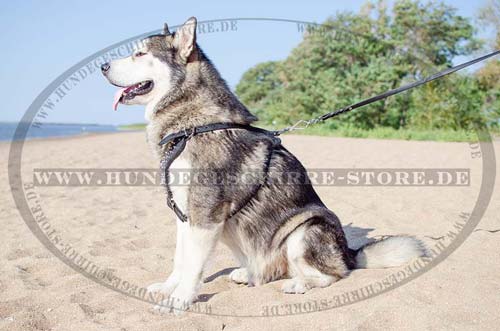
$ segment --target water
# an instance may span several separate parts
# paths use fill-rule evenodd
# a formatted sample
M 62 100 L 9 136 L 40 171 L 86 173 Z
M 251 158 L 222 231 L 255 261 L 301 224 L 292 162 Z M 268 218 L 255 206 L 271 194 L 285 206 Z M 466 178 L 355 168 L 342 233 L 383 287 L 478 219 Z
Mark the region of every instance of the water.
M 116 126 L 110 125 L 82 124 L 57 124 L 45 123 L 38 127 L 32 127 L 28 130 L 27 139 L 39 138 L 62 137 L 72 136 L 90 133 L 98 133 L 115 132 L 119 129 Z M 19 123 L 10 123 L 0 122 L 0 141 L 12 140 L 15 131 Z

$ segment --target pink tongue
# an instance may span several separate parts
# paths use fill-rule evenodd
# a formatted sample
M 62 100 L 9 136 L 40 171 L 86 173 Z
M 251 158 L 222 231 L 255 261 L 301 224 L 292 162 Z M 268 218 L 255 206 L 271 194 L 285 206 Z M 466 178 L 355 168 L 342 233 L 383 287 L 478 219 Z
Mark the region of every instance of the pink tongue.
M 127 89 L 127 87 L 125 88 L 121 88 L 115 93 L 114 98 L 113 104 L 113 108 L 116 112 L 118 104 L 120 99 L 122 95 Z

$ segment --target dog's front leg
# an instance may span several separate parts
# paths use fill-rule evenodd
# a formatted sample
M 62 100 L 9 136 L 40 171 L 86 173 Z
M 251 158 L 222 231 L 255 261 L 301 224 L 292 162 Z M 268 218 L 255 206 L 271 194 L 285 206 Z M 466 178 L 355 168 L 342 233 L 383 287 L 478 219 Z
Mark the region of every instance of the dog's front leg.
M 162 305 L 155 308 L 162 312 L 167 311 L 172 311 L 177 314 L 181 313 L 189 307 L 197 297 L 197 293 L 201 283 L 203 269 L 209 257 L 216 245 L 218 239 L 222 231 L 223 223 L 211 223 L 213 224 L 196 225 L 190 224 L 183 238 L 183 255 L 181 279 L 169 298 L 162 303 Z
M 173 270 L 165 282 L 155 283 L 147 287 L 148 292 L 159 292 L 167 296 L 171 294 L 179 283 L 182 275 L 182 268 L 183 262 L 187 257 L 184 256 L 184 238 L 189 228 L 189 224 L 187 222 L 183 222 L 179 219 L 177 219 L 176 224 L 177 231 L 176 240 L 176 247 L 174 259 L 174 265 Z

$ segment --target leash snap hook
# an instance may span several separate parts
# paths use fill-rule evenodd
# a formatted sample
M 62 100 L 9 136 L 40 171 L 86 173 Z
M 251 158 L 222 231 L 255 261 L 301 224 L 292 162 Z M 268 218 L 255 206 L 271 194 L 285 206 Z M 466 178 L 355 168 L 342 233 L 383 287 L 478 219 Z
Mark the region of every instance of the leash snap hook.
M 193 137 L 196 133 L 196 127 L 188 129 L 184 129 L 184 133 L 185 139 L 189 139 Z

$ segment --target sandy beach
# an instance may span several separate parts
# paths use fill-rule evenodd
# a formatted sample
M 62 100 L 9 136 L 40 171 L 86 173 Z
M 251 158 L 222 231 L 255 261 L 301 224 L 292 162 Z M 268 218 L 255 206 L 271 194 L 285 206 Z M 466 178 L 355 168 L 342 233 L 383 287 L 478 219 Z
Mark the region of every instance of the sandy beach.
M 180 316 L 154 313 L 151 304 L 124 295 L 101 285 L 70 268 L 50 252 L 30 230 L 17 210 L 12 195 L 7 171 L 9 143 L 0 143 L 0 217 L 1 221 L 0 262 L 0 330 L 19 331 L 36 330 L 375 330 L 495 330 L 500 322 L 500 178 L 495 179 L 495 189 L 487 210 L 476 228 L 452 254 L 420 276 L 381 294 L 340 307 L 338 301 L 346 293 L 352 293 L 349 300 L 357 301 L 354 293 L 375 283 L 375 290 L 385 288 L 384 280 L 398 278 L 406 272 L 405 267 L 380 270 L 354 270 L 349 277 L 323 289 L 314 289 L 301 296 L 280 293 L 281 280 L 257 288 L 230 283 L 228 273 L 238 265 L 227 248 L 219 244 L 204 274 L 206 280 L 200 292 L 200 308 L 209 313 L 187 312 Z M 467 143 L 452 143 L 339 138 L 290 135 L 282 138 L 283 144 L 299 158 L 308 169 L 422 168 L 452 168 L 469 169 L 469 184 L 460 186 L 380 186 L 318 185 L 317 190 L 324 203 L 340 217 L 352 247 L 371 238 L 396 234 L 411 234 L 422 240 L 429 247 L 454 245 L 447 235 L 473 210 L 481 188 L 482 158 L 473 158 L 474 146 Z M 164 280 L 172 269 L 175 246 L 175 216 L 166 206 L 162 186 L 117 186 L 38 186 L 33 189 L 52 229 L 81 256 L 106 270 L 123 281 L 142 287 Z M 151 154 L 143 132 L 124 132 L 55 139 L 33 140 L 25 143 L 21 168 L 23 183 L 32 182 L 34 168 L 76 168 L 113 169 L 133 168 L 156 169 L 158 165 Z M 496 155 L 500 155 L 500 141 L 493 144 Z

